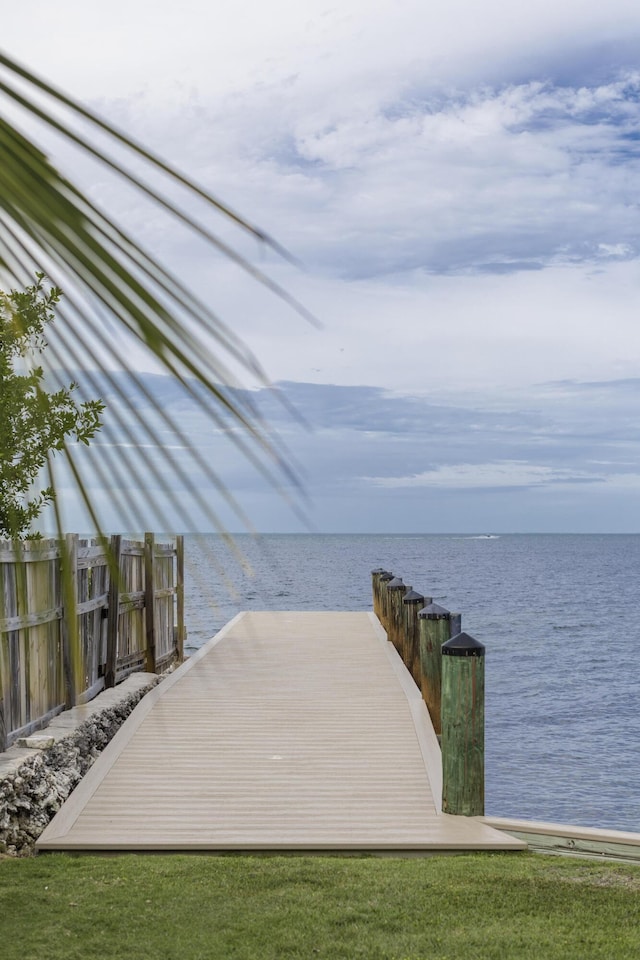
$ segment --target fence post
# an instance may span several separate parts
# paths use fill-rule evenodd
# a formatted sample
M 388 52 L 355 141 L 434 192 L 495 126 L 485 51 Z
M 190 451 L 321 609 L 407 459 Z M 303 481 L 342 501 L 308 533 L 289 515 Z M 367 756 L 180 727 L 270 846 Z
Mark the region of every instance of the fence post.
M 442 645 L 442 758 L 443 780 L 442 813 L 467 816 L 484 816 L 484 671 L 485 647 L 469 635 L 461 632 Z
M 388 634 L 389 638 L 400 653 L 401 650 L 402 616 L 403 612 L 402 605 L 402 599 L 408 588 L 399 577 L 395 577 L 387 583 L 388 604 L 389 610 L 388 619 L 389 623 L 388 630 Z
M 105 688 L 115 686 L 118 648 L 118 633 L 120 590 L 120 583 L 121 535 L 113 535 L 108 548 L 110 578 L 109 582 L 105 676 Z
M 77 612 L 77 566 L 78 534 L 67 534 L 64 543 L 60 543 L 62 575 L 62 591 L 63 613 L 61 625 L 62 637 L 62 653 L 65 690 L 65 698 L 67 709 L 75 706 L 80 689 L 81 657 Z
M 406 592 L 402 600 L 403 612 L 403 633 L 404 643 L 402 652 L 405 665 L 415 679 L 415 667 L 414 663 L 419 646 L 418 627 L 418 611 L 424 605 L 425 597 L 413 589 Z
M 442 661 L 441 650 L 442 644 L 450 638 L 450 612 L 438 604 L 431 602 L 418 612 L 419 631 L 420 683 L 422 695 L 429 712 L 435 732 L 439 735 L 441 731 L 441 689 Z
M 153 533 L 145 532 L 144 539 L 145 601 L 146 671 L 152 673 L 156 673 L 156 641 L 155 608 L 155 590 L 154 586 L 155 566 L 155 538 Z
M 184 616 L 184 536 L 179 534 L 176 538 L 176 601 L 177 635 L 176 653 L 178 663 L 182 663 L 184 659 L 185 629 Z

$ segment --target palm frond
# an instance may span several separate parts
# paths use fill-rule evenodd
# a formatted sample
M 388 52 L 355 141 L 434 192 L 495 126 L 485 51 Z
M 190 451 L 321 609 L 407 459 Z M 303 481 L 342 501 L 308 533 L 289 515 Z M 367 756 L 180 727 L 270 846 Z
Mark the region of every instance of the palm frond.
M 0 286 L 26 286 L 40 270 L 66 293 L 56 333 L 48 350 L 50 365 L 58 371 L 92 365 L 102 377 L 85 372 L 87 386 L 94 390 L 106 382 L 119 402 L 105 417 L 113 416 L 112 429 L 127 441 L 114 456 L 93 464 L 100 481 L 117 487 L 131 477 L 141 489 L 166 486 L 166 473 L 140 454 L 144 443 L 163 450 L 164 465 L 187 495 L 174 499 L 167 529 L 189 529 L 193 523 L 189 502 L 219 530 L 223 524 L 211 502 L 180 457 L 174 455 L 163 440 L 169 434 L 191 450 L 191 462 L 245 525 L 250 521 L 213 466 L 199 452 L 176 417 L 152 398 L 126 349 L 131 338 L 177 382 L 208 418 L 212 430 L 223 432 L 272 486 L 297 489 L 299 484 L 289 456 L 260 417 L 248 391 L 240 389 L 244 375 L 264 386 L 269 381 L 259 362 L 219 316 L 56 169 L 43 150 L 14 123 L 17 115 L 30 131 L 33 126 L 62 137 L 75 149 L 93 158 L 156 205 L 177 224 L 188 227 L 218 255 L 224 256 L 305 318 L 314 320 L 297 301 L 215 232 L 210 223 L 218 217 L 280 254 L 287 255 L 272 238 L 140 145 L 0 51 Z M 127 371 L 138 394 L 156 407 L 157 424 L 149 423 L 130 401 L 112 372 L 113 366 Z M 86 471 L 68 447 L 67 452 L 75 484 L 94 521 L 99 524 Z M 169 193 L 177 186 L 201 205 L 197 217 L 175 202 Z M 118 345 L 106 330 L 105 315 L 123 332 L 123 345 Z M 122 508 L 129 519 L 143 514 L 125 496 Z M 119 158 L 97 145 L 106 139 Z M 162 515 L 150 489 L 146 500 Z M 148 175 L 139 176 L 133 169 L 142 166 Z M 154 185 L 158 179 L 167 185 L 164 191 Z

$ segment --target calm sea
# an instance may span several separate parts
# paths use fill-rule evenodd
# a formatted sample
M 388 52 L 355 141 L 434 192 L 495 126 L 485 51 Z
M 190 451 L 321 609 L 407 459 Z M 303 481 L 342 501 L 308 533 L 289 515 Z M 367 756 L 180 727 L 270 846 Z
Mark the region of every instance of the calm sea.
M 638 694 L 640 667 L 640 535 L 504 535 L 494 539 L 448 535 L 267 535 L 256 541 L 247 535 L 234 538 L 242 559 L 233 555 L 219 536 L 186 537 L 186 617 L 191 649 L 199 647 L 240 610 L 371 610 L 371 569 L 381 566 L 402 577 L 405 583 L 462 616 L 463 629 L 486 645 L 486 810 L 491 815 L 556 821 L 640 831 L 640 715 Z

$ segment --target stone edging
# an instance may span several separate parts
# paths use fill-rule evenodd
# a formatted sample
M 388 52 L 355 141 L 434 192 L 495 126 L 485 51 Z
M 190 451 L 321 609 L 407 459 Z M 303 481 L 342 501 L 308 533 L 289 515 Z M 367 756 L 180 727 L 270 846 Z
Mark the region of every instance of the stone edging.
M 145 694 L 162 679 L 152 674 L 133 674 L 117 687 L 101 694 L 88 704 L 60 714 L 47 729 L 22 742 L 24 746 L 16 746 L 0 756 L 0 852 L 15 856 L 27 856 L 33 853 L 35 842 L 98 756 Z

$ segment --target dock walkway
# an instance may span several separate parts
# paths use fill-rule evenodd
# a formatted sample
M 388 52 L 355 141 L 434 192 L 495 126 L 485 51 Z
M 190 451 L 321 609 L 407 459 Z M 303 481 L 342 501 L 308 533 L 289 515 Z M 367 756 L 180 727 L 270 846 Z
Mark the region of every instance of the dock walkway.
M 261 612 L 241 614 L 142 700 L 40 838 L 38 850 L 329 851 L 412 852 L 523 849 L 526 844 L 485 824 L 481 819 L 448 816 L 440 813 L 441 767 L 439 746 L 418 689 L 372 613 Z

